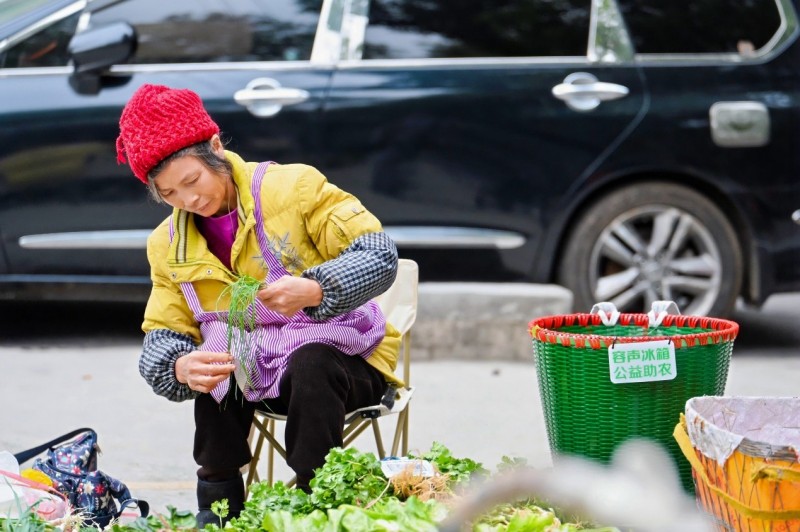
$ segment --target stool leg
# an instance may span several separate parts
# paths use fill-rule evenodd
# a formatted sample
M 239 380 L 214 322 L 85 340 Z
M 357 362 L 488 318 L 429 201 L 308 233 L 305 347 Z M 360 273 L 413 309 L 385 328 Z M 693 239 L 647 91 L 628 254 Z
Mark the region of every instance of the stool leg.
M 274 445 L 270 441 L 268 448 L 268 469 L 267 473 L 268 485 L 271 486 L 273 485 L 274 473 Z M 275 422 L 272 418 L 268 422 L 268 431 L 274 434 Z
M 263 435 L 259 432 L 257 437 L 255 449 L 254 450 L 252 459 L 248 468 L 248 472 L 246 484 L 248 488 L 253 482 L 258 480 L 257 466 L 260 458 L 260 454 L 263 447 L 264 438 Z
M 377 417 L 371 420 L 376 444 L 378 451 L 379 458 L 382 459 L 386 457 L 385 449 L 384 448 Z
M 398 413 L 398 417 L 396 423 L 394 436 L 392 446 L 392 454 L 396 456 L 402 440 L 402 457 L 408 454 L 408 425 L 407 421 L 408 411 L 408 405 L 405 409 Z
M 409 445 L 408 441 L 409 437 L 408 433 L 409 431 L 409 409 L 410 405 L 406 405 L 406 407 L 403 413 L 403 428 L 402 451 L 402 455 L 405 456 L 408 454 L 408 449 Z

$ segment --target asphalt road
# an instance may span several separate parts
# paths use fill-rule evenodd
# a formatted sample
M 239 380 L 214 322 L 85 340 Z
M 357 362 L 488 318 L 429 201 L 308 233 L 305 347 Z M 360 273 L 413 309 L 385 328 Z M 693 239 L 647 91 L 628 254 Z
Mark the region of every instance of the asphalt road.
M 138 329 L 143 307 L 136 305 L 117 305 L 1 303 L 0 314 L 0 450 L 19 451 L 81 426 L 91 426 L 99 432 L 101 449 L 100 468 L 128 483 L 134 495 L 149 500 L 155 510 L 163 512 L 167 505 L 193 510 L 195 464 L 192 459 L 192 403 L 171 403 L 155 396 L 139 376 L 137 366 L 141 334 Z M 425 452 L 433 441 L 443 442 L 457 456 L 469 456 L 492 470 L 504 456 L 522 457 L 535 467 L 547 467 L 551 462 L 539 397 L 534 364 L 496 361 L 477 362 L 454 359 L 414 362 L 411 377 L 416 388 L 411 415 L 411 448 Z M 800 293 L 773 298 L 761 311 L 741 310 L 732 318 L 742 326 L 735 347 L 726 392 L 730 395 L 797 395 L 797 384 L 800 380 Z M 366 451 L 375 449 L 364 434 L 356 445 Z
M 140 327 L 144 308 L 143 304 L 64 302 L 14 302 L 0 301 L 0 347 L 29 347 L 106 346 L 139 344 L 142 337 Z M 800 292 L 771 297 L 761 309 L 740 308 L 731 319 L 740 324 L 740 333 L 736 343 L 736 354 L 748 356 L 794 356 L 800 346 Z

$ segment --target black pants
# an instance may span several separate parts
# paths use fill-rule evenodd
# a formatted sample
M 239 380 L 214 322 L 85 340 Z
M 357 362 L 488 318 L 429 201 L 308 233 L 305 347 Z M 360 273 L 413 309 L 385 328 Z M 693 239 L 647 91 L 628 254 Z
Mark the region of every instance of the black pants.
M 322 344 L 310 344 L 300 348 L 290 356 L 288 367 L 279 385 L 280 397 L 259 402 L 247 402 L 232 380 L 229 395 L 219 404 L 208 394 L 201 394 L 195 401 L 195 425 L 194 458 L 199 466 L 198 477 L 206 481 L 223 481 L 239 476 L 239 469 L 252 459 L 247 440 L 255 408 L 287 415 L 285 438 L 288 465 L 297 473 L 298 487 L 306 488 L 313 475 L 313 470 L 324 464 L 325 457 L 331 448 L 342 445 L 344 415 L 351 410 L 379 403 L 386 386 L 384 376 L 359 356 L 348 356 L 335 348 Z

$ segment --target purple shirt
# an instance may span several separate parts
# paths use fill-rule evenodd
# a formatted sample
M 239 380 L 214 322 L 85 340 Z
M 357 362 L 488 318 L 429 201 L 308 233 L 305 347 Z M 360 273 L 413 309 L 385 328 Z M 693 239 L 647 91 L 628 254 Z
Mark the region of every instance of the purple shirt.
M 237 209 L 233 209 L 227 214 L 216 217 L 209 217 L 195 216 L 195 220 L 200 233 L 206 238 L 209 250 L 229 269 L 231 269 L 231 250 L 235 237 L 238 226 L 238 216 Z

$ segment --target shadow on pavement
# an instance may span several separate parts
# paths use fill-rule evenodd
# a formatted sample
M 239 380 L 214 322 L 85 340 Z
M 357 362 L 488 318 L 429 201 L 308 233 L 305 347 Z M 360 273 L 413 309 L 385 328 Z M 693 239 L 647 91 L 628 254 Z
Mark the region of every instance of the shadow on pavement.
M 60 345 L 79 346 L 116 345 L 139 344 L 143 337 L 141 326 L 145 305 L 130 303 L 70 302 L 5 302 L 0 302 L 0 346 L 26 346 Z
M 800 329 L 798 321 L 798 314 L 796 310 L 792 312 L 787 309 L 774 309 L 767 307 L 761 310 L 753 309 L 742 309 L 735 312 L 731 319 L 739 324 L 740 328 L 739 335 L 735 343 L 737 347 L 747 347 L 755 349 L 762 348 L 795 348 L 796 354 L 800 355 Z

